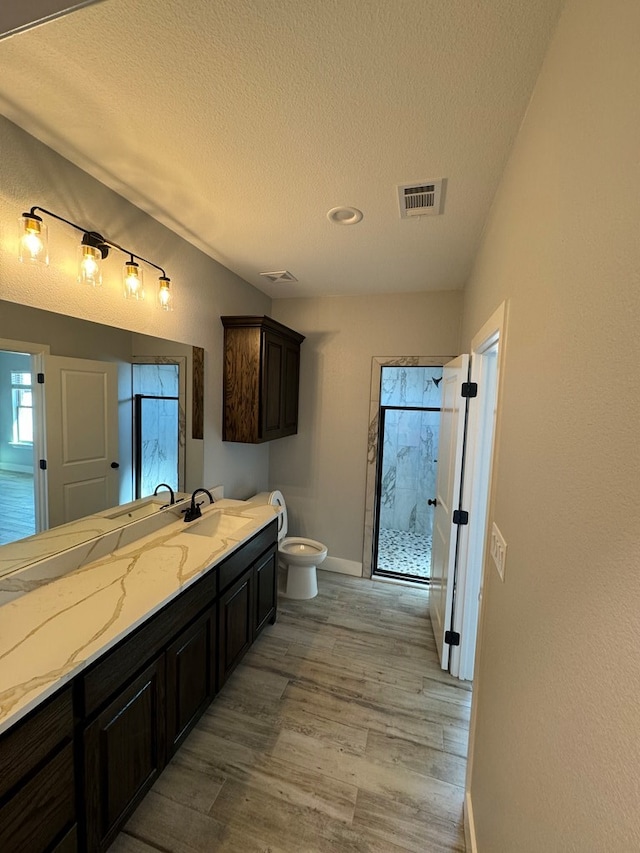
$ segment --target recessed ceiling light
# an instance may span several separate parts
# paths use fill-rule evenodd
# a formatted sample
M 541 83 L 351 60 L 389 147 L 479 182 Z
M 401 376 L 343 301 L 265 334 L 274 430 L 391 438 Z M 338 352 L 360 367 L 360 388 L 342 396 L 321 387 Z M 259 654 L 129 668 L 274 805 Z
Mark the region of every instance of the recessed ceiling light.
M 327 217 L 331 223 L 343 225 L 352 225 L 361 221 L 363 217 L 362 211 L 354 207 L 339 206 L 328 211 Z

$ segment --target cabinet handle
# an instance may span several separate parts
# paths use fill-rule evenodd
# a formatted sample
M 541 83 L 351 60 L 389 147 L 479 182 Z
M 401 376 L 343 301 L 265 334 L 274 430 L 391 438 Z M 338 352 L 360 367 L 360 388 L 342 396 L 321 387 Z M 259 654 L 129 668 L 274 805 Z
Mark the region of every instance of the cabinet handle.
M 437 506 L 437 498 L 433 498 L 435 499 L 428 499 L 428 502 L 427 500 L 428 505 Z

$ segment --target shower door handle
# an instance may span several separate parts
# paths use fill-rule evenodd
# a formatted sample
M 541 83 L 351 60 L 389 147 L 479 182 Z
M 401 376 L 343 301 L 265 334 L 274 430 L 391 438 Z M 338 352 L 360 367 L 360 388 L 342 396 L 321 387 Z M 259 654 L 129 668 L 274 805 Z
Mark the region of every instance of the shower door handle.
M 435 499 L 428 499 L 427 503 L 431 506 L 437 506 L 437 498 L 433 498 Z

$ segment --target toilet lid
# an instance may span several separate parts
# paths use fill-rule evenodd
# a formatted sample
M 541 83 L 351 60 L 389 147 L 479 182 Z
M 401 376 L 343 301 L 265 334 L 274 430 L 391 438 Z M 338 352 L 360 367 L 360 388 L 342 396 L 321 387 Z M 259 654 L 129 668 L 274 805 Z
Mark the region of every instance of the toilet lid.
M 288 529 L 288 520 L 286 504 L 282 492 L 278 490 L 274 490 L 270 493 L 268 503 L 273 506 L 277 506 L 281 507 L 280 513 L 278 519 L 278 540 L 281 541 L 286 536 Z

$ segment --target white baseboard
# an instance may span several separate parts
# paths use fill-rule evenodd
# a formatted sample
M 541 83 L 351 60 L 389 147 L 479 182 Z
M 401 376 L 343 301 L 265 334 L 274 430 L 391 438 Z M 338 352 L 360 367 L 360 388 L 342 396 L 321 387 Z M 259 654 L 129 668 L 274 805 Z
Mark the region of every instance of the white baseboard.
M 327 556 L 325 560 L 321 565 L 320 568 L 327 571 L 351 575 L 351 576 L 362 577 L 362 563 L 335 557 Z
M 470 791 L 465 792 L 464 817 L 464 828 L 466 849 L 467 853 L 478 853 L 472 804 Z

